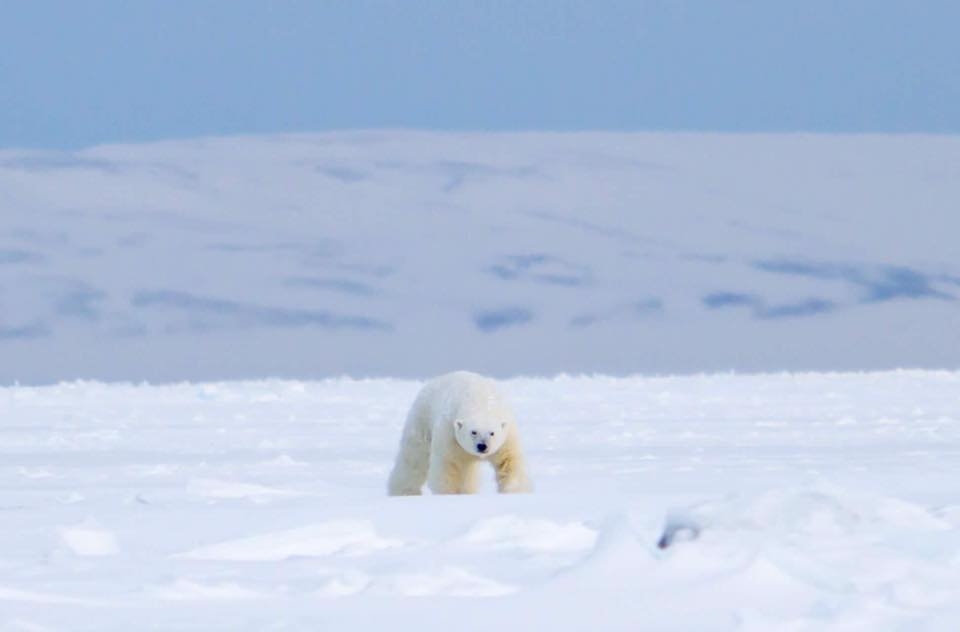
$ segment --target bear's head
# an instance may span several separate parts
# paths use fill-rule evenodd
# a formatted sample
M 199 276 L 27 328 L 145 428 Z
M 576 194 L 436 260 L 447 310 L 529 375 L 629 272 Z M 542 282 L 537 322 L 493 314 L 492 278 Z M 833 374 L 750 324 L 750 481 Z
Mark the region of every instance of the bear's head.
M 468 417 L 464 418 L 457 418 L 454 423 L 455 436 L 459 445 L 469 454 L 483 458 L 496 453 L 504 443 L 509 430 L 507 422 L 499 420 L 494 417 L 475 418 Z

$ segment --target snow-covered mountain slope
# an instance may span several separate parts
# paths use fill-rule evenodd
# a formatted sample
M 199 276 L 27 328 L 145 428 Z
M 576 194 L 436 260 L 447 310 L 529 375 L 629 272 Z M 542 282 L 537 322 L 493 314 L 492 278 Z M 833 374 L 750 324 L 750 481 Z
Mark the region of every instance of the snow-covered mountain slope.
M 503 383 L 519 414 L 536 490 L 532 495 L 497 496 L 489 479 L 480 496 L 387 498 L 385 486 L 405 413 L 420 384 L 396 380 L 220 383 L 141 386 L 82 383 L 0 389 L 0 630 L 449 630 L 792 630 L 956 630 L 960 624 L 960 496 L 956 485 L 960 451 L 960 372 L 896 372 L 890 373 L 628 378 L 518 379 Z M 657 548 L 667 526 L 671 546 Z
M 806 369 L 935 368 L 960 366 L 960 211 L 960 137 L 646 134 L 451 134 L 374 132 L 193 140 L 60 152 L 0 151 L 0 382 L 44 382 L 74 378 L 175 380 L 347 375 L 421 377 L 462 366 L 499 375 L 592 371 L 607 373 Z

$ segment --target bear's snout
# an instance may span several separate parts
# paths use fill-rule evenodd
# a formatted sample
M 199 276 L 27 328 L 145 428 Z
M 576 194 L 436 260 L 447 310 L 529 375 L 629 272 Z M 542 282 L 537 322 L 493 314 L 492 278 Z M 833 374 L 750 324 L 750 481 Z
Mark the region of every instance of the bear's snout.
M 477 447 L 478 452 L 483 453 L 487 452 L 487 445 L 484 443 L 478 443 L 476 447 Z

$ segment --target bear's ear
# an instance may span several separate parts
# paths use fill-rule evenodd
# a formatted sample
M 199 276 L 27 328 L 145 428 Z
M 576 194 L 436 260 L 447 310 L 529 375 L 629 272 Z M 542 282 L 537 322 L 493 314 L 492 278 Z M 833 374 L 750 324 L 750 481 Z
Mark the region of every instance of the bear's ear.
M 507 425 L 506 422 L 501 422 L 501 428 L 502 430 L 505 429 L 506 425 Z
M 464 424 L 463 425 L 463 421 L 459 419 L 455 420 L 455 422 L 457 429 L 462 429 Z

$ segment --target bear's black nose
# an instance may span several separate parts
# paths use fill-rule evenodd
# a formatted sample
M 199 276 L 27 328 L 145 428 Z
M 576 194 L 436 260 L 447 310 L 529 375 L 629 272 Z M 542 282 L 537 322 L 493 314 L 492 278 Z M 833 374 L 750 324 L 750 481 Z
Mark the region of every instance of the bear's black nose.
M 478 445 L 477 443 L 477 448 L 478 452 L 483 453 L 485 453 L 487 449 L 487 445 L 484 443 L 479 443 Z

